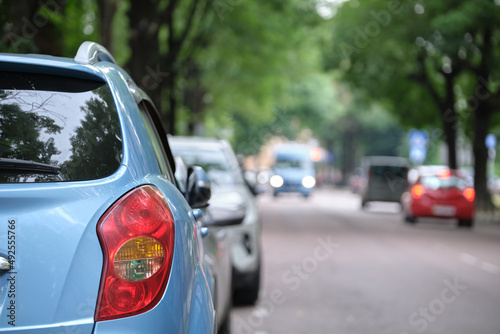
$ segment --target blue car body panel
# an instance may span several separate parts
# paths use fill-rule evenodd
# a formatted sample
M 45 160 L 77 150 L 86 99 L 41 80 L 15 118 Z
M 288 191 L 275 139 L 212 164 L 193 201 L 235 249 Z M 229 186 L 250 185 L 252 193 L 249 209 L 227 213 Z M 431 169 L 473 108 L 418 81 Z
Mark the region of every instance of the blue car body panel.
M 0 273 L 0 332 L 42 333 L 213 333 L 214 323 L 212 292 L 213 283 L 208 275 L 196 223 L 185 198 L 171 182 L 161 175 L 156 156 L 137 105 L 127 86 L 130 77 L 122 69 L 108 62 L 103 62 L 93 65 L 82 65 L 68 59 L 46 56 L 32 56 L 0 55 L 0 70 L 7 68 L 12 71 L 45 73 L 106 81 L 111 89 L 118 113 L 122 133 L 123 153 L 121 166 L 113 175 L 99 180 L 69 182 L 0 184 L 0 256 L 13 259 L 13 268 L 9 271 Z M 103 265 L 103 254 L 96 232 L 98 220 L 114 202 L 131 190 L 143 184 L 153 184 L 165 195 L 175 220 L 175 245 L 171 273 L 163 298 L 152 310 L 135 316 L 94 323 L 94 319 Z

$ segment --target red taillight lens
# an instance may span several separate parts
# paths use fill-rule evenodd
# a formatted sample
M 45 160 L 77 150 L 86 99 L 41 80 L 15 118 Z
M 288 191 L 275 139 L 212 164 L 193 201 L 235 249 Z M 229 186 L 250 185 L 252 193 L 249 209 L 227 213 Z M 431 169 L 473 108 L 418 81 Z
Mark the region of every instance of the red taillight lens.
M 475 190 L 472 188 L 467 188 L 463 190 L 463 195 L 469 202 L 473 202 L 475 198 Z
M 416 185 L 414 185 L 411 190 L 411 194 L 414 199 L 418 199 L 422 197 L 425 192 L 425 188 L 422 185 L 418 184 Z
M 109 320 L 138 314 L 148 311 L 158 303 L 164 292 L 169 278 L 174 250 L 174 220 L 166 199 L 159 190 L 151 186 L 143 186 L 130 192 L 120 199 L 103 215 L 98 224 L 97 231 L 104 255 L 104 264 L 95 319 L 97 321 Z

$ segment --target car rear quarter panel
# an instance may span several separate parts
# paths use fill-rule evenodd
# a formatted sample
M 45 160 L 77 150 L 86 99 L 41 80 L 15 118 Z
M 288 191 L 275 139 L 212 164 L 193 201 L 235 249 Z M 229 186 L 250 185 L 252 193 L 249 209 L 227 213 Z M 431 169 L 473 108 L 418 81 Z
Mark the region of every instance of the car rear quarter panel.
M 125 168 L 121 168 L 114 176 L 99 181 L 41 184 L 0 184 L 0 218 L 2 222 L 0 232 L 0 256 L 8 256 L 7 242 L 9 233 L 7 227 L 8 221 L 15 221 L 15 255 L 14 268 L 1 275 L 2 285 L 9 278 L 14 277 L 14 292 L 10 299 L 8 294 L 1 294 L 3 305 L 11 304 L 12 299 L 16 305 L 15 316 L 15 329 L 32 326 L 53 330 L 59 326 L 80 324 L 82 330 L 92 325 L 102 266 L 102 253 L 96 233 L 96 223 L 105 210 L 127 189 L 133 188 L 135 184 Z M 0 331 L 14 328 L 7 320 L 11 312 L 3 306 L 0 315 Z
M 101 71 L 106 71 L 111 89 L 115 96 L 116 105 L 118 109 L 123 132 L 124 152 L 123 161 L 138 184 L 152 184 L 158 187 L 165 195 L 175 218 L 176 238 L 175 248 L 170 279 L 163 299 L 153 310 L 137 316 L 123 319 L 97 323 L 95 333 L 120 332 L 134 332 L 163 333 L 175 326 L 176 332 L 187 333 L 189 326 L 194 326 L 199 330 L 191 333 L 211 333 L 214 321 L 213 316 L 213 307 L 210 278 L 203 262 L 201 241 L 199 233 L 195 229 L 195 221 L 191 214 L 191 209 L 182 195 L 172 183 L 160 174 L 157 159 L 146 128 L 135 101 L 130 93 L 126 83 L 129 78 L 128 74 L 119 69 L 109 69 L 103 63 Z M 147 323 L 147 331 L 142 328 Z M 168 319 L 173 319 L 173 323 Z
M 194 218 L 189 214 L 191 210 L 183 197 L 167 180 L 160 176 L 149 176 L 141 180 L 141 184 L 155 184 L 165 194 L 175 220 L 175 232 L 176 238 L 174 254 L 170 278 L 163 298 L 159 304 L 149 312 L 132 317 L 96 323 L 94 334 L 113 333 L 207 333 L 212 333 L 215 319 L 211 292 L 203 259 L 203 250 L 199 234 L 196 230 Z
M 16 259 L 14 269 L 0 276 L 2 287 L 7 290 L 9 277 L 15 277 L 15 298 L 9 298 L 4 292 L 1 302 L 4 306 L 0 314 L 0 331 L 12 330 L 14 326 L 8 325 L 10 300 L 14 300 L 16 307 L 14 321 L 16 329 L 25 330 L 30 333 L 65 333 L 69 330 L 79 333 L 90 333 L 94 324 L 94 316 L 103 262 L 102 252 L 96 233 L 96 224 L 104 212 L 123 194 L 137 185 L 123 167 L 116 176 L 104 182 L 89 182 L 76 186 L 65 184 L 21 184 L 0 186 L 0 218 L 6 222 L 0 232 L 0 255 L 9 257 L 6 245 L 8 220 L 16 220 Z M 151 177 L 141 180 L 146 184 L 156 184 L 167 198 L 174 216 L 176 232 L 174 257 L 170 279 L 162 301 L 153 310 L 138 316 L 96 323 L 95 333 L 135 333 L 139 332 L 158 333 L 168 331 L 186 333 L 211 333 L 214 324 L 212 299 L 201 257 L 202 248 L 189 207 L 180 193 L 166 180 L 159 177 Z

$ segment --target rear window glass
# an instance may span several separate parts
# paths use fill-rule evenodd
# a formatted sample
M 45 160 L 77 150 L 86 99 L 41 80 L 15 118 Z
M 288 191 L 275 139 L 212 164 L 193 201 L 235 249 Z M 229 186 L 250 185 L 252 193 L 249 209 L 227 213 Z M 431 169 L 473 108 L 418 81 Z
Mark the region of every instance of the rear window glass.
M 73 181 L 97 179 L 111 175 L 117 170 L 121 162 L 122 152 L 121 132 L 116 108 L 109 88 L 104 82 L 59 76 L 6 72 L 0 72 L 0 183 Z
M 421 182 L 422 185 L 427 188 L 432 189 L 455 188 L 459 188 L 461 189 L 466 187 L 466 180 L 453 176 L 446 178 L 440 178 L 437 176 L 425 176 L 427 177 L 422 177 Z
M 383 178 L 396 176 L 405 178 L 407 177 L 408 169 L 407 167 L 391 166 L 371 166 L 370 170 L 371 172 L 371 176 L 374 177 L 378 177 Z

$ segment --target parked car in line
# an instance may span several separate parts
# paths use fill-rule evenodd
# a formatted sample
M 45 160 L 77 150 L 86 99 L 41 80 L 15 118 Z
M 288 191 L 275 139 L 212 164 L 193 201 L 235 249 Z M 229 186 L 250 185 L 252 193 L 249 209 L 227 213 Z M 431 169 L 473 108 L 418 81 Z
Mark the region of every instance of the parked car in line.
M 214 280 L 214 292 L 213 296 L 217 319 L 218 334 L 229 334 L 231 331 L 231 326 L 230 315 L 232 303 L 232 291 L 231 287 L 232 279 L 231 242 L 227 230 L 222 227 L 239 222 L 235 221 L 216 222 L 210 214 L 208 206 L 202 210 L 204 214 L 201 223 L 202 233 L 206 236 L 202 239 L 205 252 L 205 260 L 209 265 L 211 276 Z M 189 177 L 192 173 L 191 169 L 201 167 L 191 166 L 187 165 L 181 157 L 177 155 L 174 157 L 176 165 L 175 176 L 182 192 L 187 195 L 187 190 L 191 188 L 189 184 L 191 181 Z
M 472 227 L 474 218 L 475 208 L 474 202 L 475 198 L 475 192 L 473 188 L 468 185 L 466 176 L 459 171 L 446 168 L 421 170 L 418 178 L 408 191 L 402 195 L 402 199 L 405 221 L 411 223 L 415 223 L 417 218 L 426 217 L 449 218 L 458 220 L 458 226 L 463 227 Z
M 349 178 L 349 183 L 350 189 L 352 193 L 359 193 L 363 186 L 364 182 L 366 182 L 366 178 L 363 174 L 363 170 L 361 167 L 357 167 L 354 172 Z
M 402 157 L 384 156 L 368 156 L 363 161 L 364 176 L 366 174 L 366 180 L 362 183 L 360 191 L 361 195 L 361 204 L 363 208 L 368 203 L 373 201 L 392 202 L 400 203 L 402 194 L 406 191 L 408 184 L 407 176 L 410 166 L 408 160 Z
M 222 225 L 235 224 L 224 228 L 230 237 L 232 244 L 231 256 L 233 271 L 232 285 L 234 290 L 234 301 L 239 304 L 254 304 L 258 298 L 260 287 L 261 263 L 260 228 L 260 220 L 254 195 L 245 181 L 237 159 L 229 143 L 223 140 L 195 137 L 179 137 L 173 136 L 168 138 L 174 154 L 181 156 L 186 163 L 203 167 L 207 172 L 211 182 L 212 190 L 212 195 L 208 209 L 215 222 L 215 225 Z
M 0 332 L 45 333 L 216 333 L 216 321 L 212 298 L 213 282 L 203 255 L 202 236 L 197 222 L 210 197 L 207 175 L 199 168 L 193 169 L 185 196 L 180 192 L 174 176 L 175 164 L 159 116 L 151 100 L 115 62 L 110 53 L 98 43 L 85 42 L 80 47 L 74 59 L 37 55 L 0 54 L 0 222 L 0 301 Z

